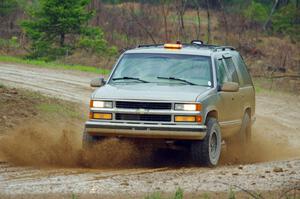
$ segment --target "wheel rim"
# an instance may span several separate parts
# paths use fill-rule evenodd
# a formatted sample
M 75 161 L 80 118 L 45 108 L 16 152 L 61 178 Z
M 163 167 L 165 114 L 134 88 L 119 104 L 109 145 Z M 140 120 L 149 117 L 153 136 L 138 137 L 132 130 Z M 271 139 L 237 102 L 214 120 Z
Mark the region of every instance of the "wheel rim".
M 209 146 L 210 149 L 209 150 L 211 159 L 213 160 L 217 160 L 216 159 L 218 155 L 218 140 L 216 132 L 214 132 L 216 131 L 212 132 L 210 141 Z

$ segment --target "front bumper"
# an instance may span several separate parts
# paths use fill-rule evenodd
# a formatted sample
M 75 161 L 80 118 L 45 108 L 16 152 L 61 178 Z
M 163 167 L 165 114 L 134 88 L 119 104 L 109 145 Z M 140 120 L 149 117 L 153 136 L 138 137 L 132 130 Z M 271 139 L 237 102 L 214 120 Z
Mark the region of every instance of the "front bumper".
M 91 135 L 111 137 L 124 137 L 141 138 L 164 139 L 187 140 L 202 140 L 206 135 L 206 125 L 191 125 L 157 124 L 151 124 L 131 123 L 127 123 L 91 121 L 86 121 L 85 126 L 86 132 Z

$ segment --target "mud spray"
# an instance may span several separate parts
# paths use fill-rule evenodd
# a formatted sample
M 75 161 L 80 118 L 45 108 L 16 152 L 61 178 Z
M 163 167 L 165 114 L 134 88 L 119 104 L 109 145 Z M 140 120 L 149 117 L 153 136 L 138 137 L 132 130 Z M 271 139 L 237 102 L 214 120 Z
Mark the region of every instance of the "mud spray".
M 29 125 L 10 132 L 5 136 L 0 137 L 0 152 L 6 161 L 12 164 L 23 166 L 68 167 L 112 168 L 127 167 L 153 166 L 153 164 L 145 164 L 145 161 L 149 163 L 151 154 L 142 152 L 133 144 L 129 142 L 120 141 L 115 139 L 109 139 L 101 142 L 95 146 L 88 150 L 82 150 L 81 143 L 81 129 L 55 127 L 58 125 L 42 124 L 27 124 Z M 292 158 L 300 155 L 300 148 L 295 148 L 284 142 L 282 138 L 271 137 L 266 135 L 263 128 L 254 128 L 253 136 L 253 140 L 249 147 L 250 154 L 244 155 L 240 155 L 239 149 L 227 150 L 222 151 L 221 159 L 220 163 L 224 165 L 231 164 L 245 164 Z M 171 161 L 168 166 L 173 166 L 174 162 L 176 167 L 176 161 Z
M 0 137 L 0 151 L 5 161 L 12 163 L 16 165 L 29 166 L 79 167 L 112 167 L 129 166 L 135 163 L 134 161 L 137 160 L 137 151 L 133 144 L 125 142 L 120 142 L 115 139 L 109 139 L 101 142 L 88 150 L 83 150 L 81 138 L 82 135 L 78 129 L 62 129 L 58 127 L 57 128 L 44 124 L 31 124 L 27 127 L 23 127 L 7 134 L 8 135 Z

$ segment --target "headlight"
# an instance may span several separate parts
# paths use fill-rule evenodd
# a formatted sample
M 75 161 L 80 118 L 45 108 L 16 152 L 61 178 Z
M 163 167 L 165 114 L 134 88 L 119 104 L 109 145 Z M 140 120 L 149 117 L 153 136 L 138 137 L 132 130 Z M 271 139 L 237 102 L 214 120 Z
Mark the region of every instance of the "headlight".
M 113 106 L 113 102 L 109 101 L 95 101 L 91 100 L 90 103 L 90 107 L 93 108 L 91 107 L 96 108 L 112 108 Z
M 201 104 L 175 104 L 175 110 L 186 111 L 200 111 L 201 109 Z

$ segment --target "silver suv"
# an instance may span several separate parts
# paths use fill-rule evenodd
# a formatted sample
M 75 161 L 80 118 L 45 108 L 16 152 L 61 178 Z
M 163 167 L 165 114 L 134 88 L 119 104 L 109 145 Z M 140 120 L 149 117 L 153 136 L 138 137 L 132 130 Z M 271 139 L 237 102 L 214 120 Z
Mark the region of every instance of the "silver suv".
M 107 137 L 114 137 L 122 139 L 131 139 L 140 143 L 153 142 L 162 144 L 167 143 L 177 146 L 182 146 L 189 150 L 192 160 L 196 163 L 200 163 L 207 166 L 214 166 L 218 164 L 221 151 L 221 143 L 234 141 L 244 148 L 251 136 L 251 127 L 255 112 L 255 92 L 252 81 L 242 57 L 233 47 L 209 45 L 205 45 L 199 41 L 194 41 L 188 44 L 141 45 L 122 54 L 112 71 L 107 81 L 102 78 L 92 80 L 91 87 L 101 87 L 96 89 L 91 96 L 89 120 L 85 124 L 85 129 L 83 137 L 83 145 L 88 146 Z

